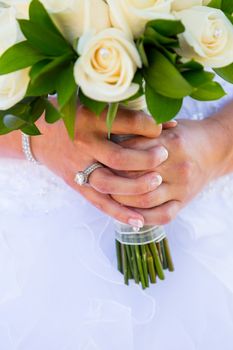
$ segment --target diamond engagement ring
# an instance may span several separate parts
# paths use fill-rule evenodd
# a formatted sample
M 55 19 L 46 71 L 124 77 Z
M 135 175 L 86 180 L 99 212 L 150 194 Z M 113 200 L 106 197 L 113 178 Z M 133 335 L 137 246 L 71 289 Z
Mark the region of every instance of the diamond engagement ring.
M 83 171 L 79 171 L 76 175 L 74 180 L 78 185 L 82 186 L 88 183 L 90 175 L 97 169 L 99 168 L 103 168 L 104 166 L 104 165 L 98 162 L 96 162 L 87 168 Z

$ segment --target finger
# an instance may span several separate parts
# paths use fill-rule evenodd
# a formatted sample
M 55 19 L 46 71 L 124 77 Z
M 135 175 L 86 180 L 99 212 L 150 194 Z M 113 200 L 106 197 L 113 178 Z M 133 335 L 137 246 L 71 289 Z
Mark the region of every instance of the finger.
M 148 173 L 145 175 L 138 177 L 134 179 L 131 179 L 124 177 L 119 176 L 113 173 L 110 169 L 102 168 L 97 170 L 93 172 L 89 178 L 89 183 L 95 190 L 104 194 L 121 195 L 128 196 L 144 194 L 154 190 L 160 186 L 162 182 L 162 177 L 158 174 L 154 172 Z
M 159 145 L 148 150 L 142 150 L 128 149 L 121 146 L 110 141 L 96 138 L 98 139 L 90 141 L 88 150 L 94 153 L 95 158 L 102 163 L 108 167 L 116 170 L 137 171 L 147 170 L 156 168 L 168 159 L 168 153 L 165 147 Z M 91 145 L 91 141 L 93 144 Z
M 131 208 L 150 209 L 159 206 L 172 200 L 175 198 L 175 193 L 173 193 L 173 187 L 169 185 L 165 184 L 163 184 L 155 190 L 141 195 L 135 196 L 114 196 L 113 198 L 120 203 L 126 206 L 133 207 Z
M 181 202 L 173 200 L 173 201 L 168 202 L 158 207 L 156 207 L 152 209 L 139 209 L 141 210 L 135 209 L 135 210 L 143 216 L 145 220 L 145 224 L 148 225 L 164 225 L 169 223 L 173 220 L 174 220 L 176 216 L 181 208 Z
M 139 213 L 130 208 L 125 207 L 121 205 L 115 201 L 108 195 L 102 194 L 96 191 L 90 187 L 86 187 L 81 190 L 81 194 L 93 205 L 100 210 L 106 214 L 123 223 L 128 224 L 132 226 L 141 228 L 144 224 L 144 220 L 143 216 Z
M 177 126 L 178 124 L 179 123 L 175 120 L 171 120 L 171 121 L 164 123 L 163 122 L 162 128 L 163 126 L 163 130 L 173 128 Z
M 155 123 L 154 119 L 150 116 L 141 111 L 132 111 L 125 109 L 120 109 L 115 120 L 113 124 L 112 130 L 112 134 L 122 135 L 121 134 L 127 135 L 129 134 L 140 135 L 153 138 L 158 137 L 161 133 L 162 129 L 162 125 L 159 125 Z M 106 111 L 100 118 L 101 122 L 102 120 L 101 130 L 105 130 L 106 134 L 108 131 L 106 125 Z
M 155 139 L 147 138 L 140 136 L 136 136 L 136 137 L 128 139 L 124 141 L 120 142 L 120 145 L 125 148 L 133 149 L 138 150 L 147 150 L 154 147 L 161 145 L 162 145 L 161 138 L 162 137 Z

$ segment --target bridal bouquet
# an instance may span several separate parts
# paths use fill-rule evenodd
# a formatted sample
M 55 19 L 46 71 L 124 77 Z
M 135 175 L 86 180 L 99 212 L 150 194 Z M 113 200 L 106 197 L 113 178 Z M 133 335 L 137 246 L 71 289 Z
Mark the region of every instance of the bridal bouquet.
M 64 121 L 70 137 L 74 139 L 76 108 L 78 100 L 98 116 L 106 108 L 108 111 L 106 120 L 110 136 L 113 123 L 119 106 L 147 110 L 157 123 L 163 123 L 175 117 L 181 108 L 183 100 L 187 96 L 202 101 L 221 99 L 226 92 L 214 78 L 218 75 L 233 84 L 233 2 L 225 0 L 161 0 L 157 1 L 125 0 L 40 0 L 0 0 L 0 134 L 5 134 L 18 129 L 29 135 L 41 135 L 35 123 L 44 113 L 47 123 L 54 123 L 60 119 Z M 156 281 L 156 276 L 164 280 L 164 269 L 174 269 L 166 235 L 162 227 L 146 226 L 137 230 L 121 223 L 116 223 L 116 244 L 119 270 L 124 274 L 125 283 L 133 279 L 145 288 Z M 56 109 L 49 101 L 49 95 L 57 95 L 58 105 Z

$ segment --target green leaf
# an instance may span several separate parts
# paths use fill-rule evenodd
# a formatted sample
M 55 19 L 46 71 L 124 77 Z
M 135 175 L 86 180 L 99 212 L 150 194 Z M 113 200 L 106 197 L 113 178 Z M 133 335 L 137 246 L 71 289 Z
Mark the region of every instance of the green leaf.
M 233 12 L 233 2 L 230 0 L 222 0 L 222 4 L 221 9 L 225 12 L 229 14 L 232 14 Z
M 119 103 L 110 103 L 109 106 L 107 115 L 106 124 L 107 122 L 108 135 L 108 139 L 110 139 L 111 135 L 112 126 L 117 115 L 118 110 L 119 106 Z
M 61 37 L 63 37 L 59 30 L 53 22 L 44 6 L 40 1 L 36 0 L 32 0 L 30 4 L 29 11 L 29 16 L 31 21 L 40 25 L 41 25 L 46 28 L 50 31 L 55 33 L 56 34 Z
M 233 15 L 227 14 L 226 12 L 226 16 L 232 24 L 233 26 Z
M 216 9 L 221 9 L 222 5 L 222 0 L 211 0 L 209 4 L 208 5 L 209 7 L 218 8 Z
M 139 39 L 136 44 L 137 46 L 138 51 L 140 55 L 143 65 L 143 66 L 148 67 L 149 65 L 146 53 L 144 46 L 144 44 L 143 40 Z
M 76 119 L 77 99 L 77 92 L 75 92 L 66 105 L 62 108 L 60 112 L 61 112 L 63 120 L 69 135 L 70 139 L 73 140 L 75 139 L 75 125 Z
M 39 50 L 33 48 L 27 41 L 23 41 L 9 48 L 0 58 L 0 75 L 2 75 L 6 74 L 26 68 L 32 66 L 36 63 L 45 58 L 45 56 L 38 51 Z
M 28 20 L 20 19 L 22 20 L 18 20 L 21 30 L 28 41 L 32 46 L 36 48 L 42 53 L 46 56 L 52 56 L 52 57 L 56 56 L 63 55 L 68 52 L 73 52 L 72 47 L 64 39 L 53 32 L 48 30 L 40 24 L 35 23 Z
M 107 103 L 105 102 L 96 101 L 89 98 L 85 95 L 83 93 L 80 88 L 79 92 L 79 96 L 81 103 L 97 116 L 100 116 L 101 114 L 107 106 Z
M 11 132 L 12 132 L 12 130 L 7 128 L 3 122 L 3 118 L 1 115 L 0 120 L 0 135 L 5 135 Z
M 33 75 L 33 79 L 31 79 L 27 92 L 27 96 L 39 96 L 43 95 L 50 94 L 57 90 L 57 86 L 60 87 L 62 82 L 61 83 L 61 79 L 66 79 L 66 83 L 64 81 L 63 90 L 68 87 L 64 84 L 69 84 L 73 87 L 75 81 L 71 80 L 71 74 L 69 77 L 65 77 L 62 70 L 65 70 L 67 74 L 67 69 L 70 65 L 70 55 L 64 55 L 59 57 L 58 57 L 51 61 L 47 64 L 38 64 L 36 68 L 33 67 L 33 71 L 32 71 L 31 75 Z M 69 63 L 69 66 L 66 64 Z M 69 91 L 66 92 L 69 93 Z
M 47 123 L 52 124 L 56 122 L 62 118 L 62 116 L 58 110 L 54 107 L 52 103 L 50 103 L 47 99 L 45 102 L 45 111 L 46 109 L 45 115 L 45 119 Z
M 144 70 L 144 77 L 146 81 L 157 93 L 170 98 L 179 99 L 189 95 L 193 92 L 193 88 L 184 78 L 180 73 L 176 67 L 162 54 L 154 49 L 150 51 L 149 62 L 149 67 Z
M 147 27 L 144 34 L 144 42 L 154 44 L 160 46 L 167 46 L 178 47 L 178 39 L 164 36 L 157 32 L 151 27 Z
M 67 54 L 60 56 L 55 58 L 55 59 L 47 61 L 47 65 L 45 60 L 38 63 L 34 66 L 32 68 L 30 75 L 32 75 L 32 84 L 37 79 L 47 75 L 55 70 L 58 71 L 59 68 L 61 71 L 58 75 L 62 74 L 62 69 L 66 69 L 67 65 L 67 62 L 69 65 L 73 58 L 73 55 Z
M 50 57 L 50 59 L 45 59 L 38 62 L 33 65 L 30 70 L 29 75 L 32 81 L 33 80 L 34 80 L 48 64 L 49 64 L 53 61 Z
M 182 74 L 185 79 L 194 87 L 198 87 L 211 81 L 214 79 L 215 75 L 214 73 L 207 72 L 203 70 L 197 70 L 195 71 L 189 71 L 185 72 Z
M 29 120 L 28 118 L 29 123 L 35 123 L 42 115 L 45 110 L 46 105 L 45 103 L 45 99 L 43 98 L 37 98 L 31 103 L 29 113 Z
M 227 66 L 222 68 L 214 69 L 214 70 L 220 77 L 229 82 L 233 84 L 233 63 Z
M 147 105 L 149 111 L 155 120 L 158 124 L 163 123 L 169 121 L 175 117 L 178 113 L 182 107 L 183 99 L 172 99 L 161 95 L 156 92 L 147 84 L 145 89 L 146 93 L 145 92 L 146 97 Z
M 60 70 L 59 66 L 57 69 L 47 74 L 45 74 L 38 76 L 39 77 L 33 80 L 34 81 L 31 80 L 27 90 L 26 96 L 40 96 L 44 95 L 53 94 L 56 90 L 56 86 L 57 80 L 59 76 Z
M 41 133 L 39 129 L 38 129 L 36 125 L 30 125 L 28 124 L 21 128 L 21 131 L 26 134 L 32 136 L 37 136 L 41 135 Z
M 20 118 L 19 117 L 14 115 L 6 114 L 3 119 L 3 123 L 5 126 L 7 128 L 13 131 L 13 130 L 17 130 L 22 127 L 25 123 L 25 121 Z
M 149 22 L 148 22 L 146 27 L 151 27 L 156 30 L 156 31 L 162 35 L 167 37 L 176 36 L 179 34 L 183 33 L 185 31 L 185 27 L 184 26 L 180 20 L 174 20 L 156 19 L 158 20 L 153 20 Z
M 58 103 L 61 109 L 67 103 L 75 92 L 77 92 L 77 85 L 74 78 L 74 64 L 72 63 L 63 69 L 60 74 L 57 81 L 56 88 L 58 96 Z
M 200 101 L 210 101 L 217 100 L 225 96 L 227 94 L 226 93 L 220 84 L 216 82 L 211 81 L 199 87 L 197 91 L 196 91 L 190 96 L 193 98 Z
M 203 66 L 199 63 L 195 62 L 197 61 L 191 60 L 185 63 L 180 63 L 179 66 L 178 65 L 180 71 L 192 70 L 193 71 L 203 70 Z

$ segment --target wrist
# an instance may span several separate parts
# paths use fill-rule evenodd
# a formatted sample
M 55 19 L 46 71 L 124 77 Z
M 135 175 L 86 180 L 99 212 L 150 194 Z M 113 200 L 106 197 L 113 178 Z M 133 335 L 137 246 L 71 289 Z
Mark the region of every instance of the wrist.
M 225 126 L 221 121 L 218 115 L 205 119 L 201 122 L 205 132 L 208 141 L 206 145 L 206 162 L 210 165 L 206 168 L 209 170 L 209 181 L 214 180 L 218 178 L 227 174 L 228 170 L 229 159 L 231 155 L 232 151 L 232 147 L 230 144 L 230 137 L 229 132 Z

